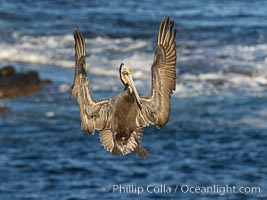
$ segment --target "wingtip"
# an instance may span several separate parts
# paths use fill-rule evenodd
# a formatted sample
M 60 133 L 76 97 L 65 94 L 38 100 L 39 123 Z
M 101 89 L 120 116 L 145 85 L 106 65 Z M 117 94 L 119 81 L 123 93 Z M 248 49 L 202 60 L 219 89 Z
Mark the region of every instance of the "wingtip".
M 77 36 L 79 33 L 78 28 L 76 26 L 73 31 L 74 35 L 73 33 L 75 39 L 76 38 L 79 36 Z
M 74 28 L 74 32 L 78 32 L 78 27 L 76 25 Z
M 82 34 L 80 33 L 82 32 L 79 32 L 77 27 L 75 27 L 74 30 L 74 34 L 75 46 L 75 50 L 76 56 L 77 58 L 81 58 L 81 57 L 86 55 L 86 44 Z
M 170 15 L 168 14 L 163 16 L 163 20 L 168 20 L 170 17 Z

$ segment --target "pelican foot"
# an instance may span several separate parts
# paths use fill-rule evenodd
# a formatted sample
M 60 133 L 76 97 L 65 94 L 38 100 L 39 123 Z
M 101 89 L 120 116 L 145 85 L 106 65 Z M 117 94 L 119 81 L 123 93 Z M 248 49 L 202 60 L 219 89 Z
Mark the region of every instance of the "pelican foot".
M 139 144 L 137 150 L 137 156 L 140 157 L 144 158 L 149 156 L 149 151 L 144 148 L 141 144 Z

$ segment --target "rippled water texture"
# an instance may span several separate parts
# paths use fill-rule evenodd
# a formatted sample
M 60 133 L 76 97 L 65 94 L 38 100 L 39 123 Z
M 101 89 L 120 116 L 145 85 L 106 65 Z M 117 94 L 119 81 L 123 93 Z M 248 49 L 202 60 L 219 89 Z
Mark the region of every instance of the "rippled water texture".
M 0 0 L 0 66 L 10 64 L 14 65 L 18 71 L 38 70 L 42 79 L 52 79 L 52 84 L 46 85 L 42 91 L 34 95 L 14 99 L 0 100 L 0 106 L 11 107 L 11 112 L 0 116 L 0 199 L 67 199 L 131 199 L 138 197 L 137 188 L 146 190 L 139 195 L 143 199 L 267 199 L 267 163 L 266 152 L 267 128 L 267 2 L 263 0 L 247 1 L 213 1 L 209 0 L 151 1 L 136 2 L 132 0 L 124 1 L 22 1 L 15 3 L 11 1 Z M 148 95 L 150 84 L 150 67 L 152 63 L 159 22 L 166 13 L 175 21 L 178 64 L 176 89 L 171 100 L 171 116 L 168 124 L 161 131 L 152 126 L 144 130 L 143 145 L 152 153 L 148 159 L 139 159 L 134 153 L 123 157 L 114 157 L 100 145 L 98 133 L 93 136 L 83 134 L 80 128 L 79 110 L 75 99 L 69 101 L 69 88 L 73 81 L 74 51 L 73 28 L 77 27 L 85 35 L 88 49 L 87 66 L 94 97 L 98 99 L 109 97 L 119 92 L 123 87 L 119 79 L 118 69 L 121 62 L 132 67 L 134 81 L 141 94 Z M 260 193 L 240 194 L 222 194 L 222 188 L 217 190 L 217 194 L 181 192 L 186 186 L 193 187 L 260 187 Z M 171 194 L 167 193 L 168 186 L 171 190 Z M 120 192 L 116 187 L 123 186 Z

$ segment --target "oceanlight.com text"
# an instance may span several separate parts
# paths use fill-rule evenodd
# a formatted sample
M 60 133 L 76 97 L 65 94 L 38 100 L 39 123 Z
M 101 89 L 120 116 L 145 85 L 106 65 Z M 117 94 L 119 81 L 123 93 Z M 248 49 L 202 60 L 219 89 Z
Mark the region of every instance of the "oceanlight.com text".
M 258 186 L 245 186 L 223 185 L 218 185 L 214 184 L 209 186 L 192 186 L 184 184 L 180 184 L 169 186 L 165 184 L 150 184 L 146 185 L 126 184 L 115 184 L 113 185 L 106 185 L 102 186 L 102 191 L 107 192 L 126 194 L 133 194 L 140 195 L 144 193 L 157 194 L 174 194 L 178 193 L 183 194 L 202 194 L 221 195 L 221 196 L 229 194 L 260 194 L 262 189 Z
M 220 195 L 231 194 L 240 194 L 238 193 L 247 194 L 260 194 L 261 190 L 261 188 L 257 186 L 245 187 L 241 186 L 241 187 L 225 185 L 226 186 L 221 186 L 217 185 L 213 184 L 215 185 L 202 187 L 197 186 L 193 186 L 183 185 L 180 186 L 180 191 L 183 193 L 190 193 L 209 194 L 216 194 Z

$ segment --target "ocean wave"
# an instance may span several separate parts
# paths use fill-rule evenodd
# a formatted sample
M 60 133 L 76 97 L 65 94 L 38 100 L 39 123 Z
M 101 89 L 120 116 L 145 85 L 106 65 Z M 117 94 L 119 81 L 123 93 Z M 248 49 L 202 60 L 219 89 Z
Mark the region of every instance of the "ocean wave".
M 0 61 L 5 62 L 19 62 L 35 64 L 49 65 L 53 65 L 65 67 L 70 67 L 74 65 L 70 62 L 69 55 L 73 55 L 73 50 L 70 49 L 71 39 L 72 39 L 71 35 L 53 36 L 40 36 L 36 37 L 28 36 L 20 36 L 18 33 L 14 32 L 12 36 L 14 43 L 0 43 L 0 48 L 4 49 L 0 55 Z
M 230 73 L 226 74 L 220 72 L 218 73 L 205 73 L 196 75 L 190 74 L 183 74 L 179 76 L 178 81 L 176 85 L 176 90 L 174 93 L 175 96 L 181 98 L 185 97 L 189 97 L 203 95 L 213 95 L 215 94 L 219 96 L 223 96 L 227 95 L 234 96 L 238 95 L 255 96 L 260 96 L 265 95 L 267 84 L 267 77 L 265 74 L 252 76 L 241 74 Z
M 31 36 L 27 35 L 21 36 L 19 33 L 15 32 L 11 35 L 14 41 L 13 43 L 0 43 L 0 48 L 5 50 L 0 53 L 0 62 L 19 62 L 35 64 L 49 65 L 53 65 L 63 67 L 73 67 L 74 63 L 74 40 L 72 34 L 52 36 Z M 97 36 L 99 37 L 94 38 L 86 39 L 88 55 L 88 59 L 96 61 L 95 65 L 100 65 L 99 60 L 106 64 L 111 62 L 109 60 L 114 60 L 113 58 L 109 59 L 111 53 L 114 55 L 114 58 L 119 57 L 117 54 L 122 54 L 141 49 L 146 48 L 151 45 L 149 42 L 142 40 L 135 40 L 131 38 L 112 39 L 112 38 Z M 118 66 L 121 63 L 117 63 Z M 132 58 L 135 59 L 135 56 Z M 115 59 L 116 61 L 119 59 Z
M 245 92 L 249 95 L 260 95 L 261 92 L 265 91 L 267 84 L 267 45 L 265 44 L 246 45 L 242 44 L 228 44 L 220 45 L 213 42 L 208 44 L 203 41 L 198 43 L 191 41 L 187 47 L 186 42 L 184 46 L 179 43 L 180 49 L 178 48 L 178 65 L 179 73 L 178 75 L 177 90 L 176 94 L 180 93 L 181 96 L 195 96 L 201 94 L 207 94 L 219 92 L 229 92 L 235 95 L 236 91 Z
M 265 89 L 267 85 L 267 44 L 257 44 L 249 46 L 240 44 L 225 44 L 220 46 L 214 39 L 206 42 L 186 41 L 178 41 L 177 46 L 177 89 L 175 94 L 189 96 L 216 92 L 221 91 L 222 88 L 227 89 L 237 88 L 241 91 L 261 91 Z M 150 83 L 151 71 L 151 67 L 153 60 L 153 43 L 150 41 L 128 38 L 111 38 L 98 36 L 94 38 L 86 38 L 87 48 L 88 55 L 86 59 L 87 63 L 87 69 L 90 75 L 110 77 L 114 77 L 118 78 L 118 73 L 120 62 L 133 68 L 133 77 L 143 91 Z M 74 67 L 74 42 L 72 34 L 62 35 L 56 35 L 36 36 L 24 35 L 14 32 L 12 36 L 14 42 L 4 42 L 0 43 L 0 48 L 4 50 L 0 53 L 0 62 L 18 62 L 29 63 L 35 65 L 42 65 L 59 66 L 65 68 L 69 68 Z M 114 90 L 118 87 L 114 86 Z

